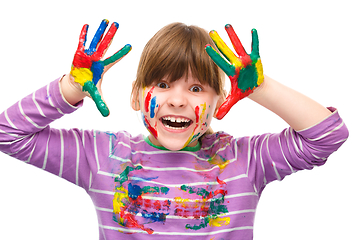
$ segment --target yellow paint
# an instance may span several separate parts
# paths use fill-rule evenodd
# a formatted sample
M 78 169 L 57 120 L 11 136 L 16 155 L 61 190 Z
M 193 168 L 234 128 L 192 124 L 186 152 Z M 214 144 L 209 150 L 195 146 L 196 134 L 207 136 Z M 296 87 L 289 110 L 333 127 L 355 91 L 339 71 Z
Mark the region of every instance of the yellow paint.
M 240 60 L 226 44 L 220 37 L 216 31 L 211 31 L 209 34 L 212 39 L 216 44 L 216 45 L 220 51 L 224 54 L 235 67 L 243 67 L 243 65 L 241 61 Z
M 215 155 L 207 161 L 210 162 L 208 163 L 215 165 L 217 165 L 219 167 L 220 171 L 221 174 L 225 168 L 230 162 L 229 160 L 225 160 L 218 156 L 219 155 Z M 230 145 L 229 143 L 225 145 Z
M 92 81 L 93 77 L 93 74 L 90 69 L 86 68 L 80 68 L 72 67 L 70 74 L 75 78 L 75 82 L 77 82 L 82 86 L 84 86 L 85 82 L 90 81 Z
M 206 106 L 206 101 L 205 103 L 200 105 L 202 108 L 202 113 L 200 115 L 200 124 L 201 126 L 203 122 L 203 118 L 205 114 Z
M 221 217 L 216 217 L 215 219 L 211 218 L 209 224 L 212 227 L 222 227 L 222 226 L 230 224 L 230 217 L 226 217 L 220 218 Z
M 195 123 L 197 124 L 193 131 L 191 135 L 186 142 L 183 147 L 184 149 L 193 139 L 193 137 L 197 127 L 201 127 L 199 128 L 201 129 L 203 123 L 203 119 L 205 114 L 206 106 L 206 101 L 204 104 L 200 104 L 200 107 L 202 107 L 202 111 L 199 117 L 199 123 Z
M 118 190 L 122 191 L 120 192 L 115 192 L 113 200 L 113 209 L 115 214 L 119 214 L 121 212 L 121 208 L 125 207 L 124 203 L 121 201 L 124 199 L 128 199 L 128 192 L 125 188 L 121 186 Z
M 263 82 L 264 81 L 263 68 L 262 63 L 260 59 L 258 59 L 258 60 L 255 65 L 255 66 L 257 70 L 258 79 L 257 84 L 259 87 Z

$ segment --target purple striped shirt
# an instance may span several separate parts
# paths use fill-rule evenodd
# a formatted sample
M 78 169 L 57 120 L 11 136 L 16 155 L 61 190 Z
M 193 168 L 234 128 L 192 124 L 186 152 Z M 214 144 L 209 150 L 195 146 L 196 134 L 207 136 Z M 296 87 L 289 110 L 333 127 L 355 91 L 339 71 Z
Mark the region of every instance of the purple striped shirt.
M 49 128 L 48 124 L 64 115 L 75 111 L 82 103 L 75 107 L 67 103 L 62 97 L 57 80 L 19 101 L 0 115 L 0 150 L 9 155 L 59 176 L 85 189 L 92 199 L 98 215 L 100 239 L 181 239 L 185 238 L 208 239 L 252 239 L 255 212 L 261 193 L 266 185 L 275 180 L 281 180 L 287 175 L 303 169 L 311 169 L 324 164 L 330 154 L 337 150 L 348 137 L 347 128 L 335 109 L 331 108 L 333 114 L 315 126 L 302 131 L 294 131 L 291 127 L 276 134 L 264 134 L 259 136 L 235 138 L 223 132 L 205 136 L 201 145 L 179 151 L 170 151 L 153 146 L 145 136 L 134 136 L 124 131 L 116 132 L 86 131 L 75 129 L 66 130 Z

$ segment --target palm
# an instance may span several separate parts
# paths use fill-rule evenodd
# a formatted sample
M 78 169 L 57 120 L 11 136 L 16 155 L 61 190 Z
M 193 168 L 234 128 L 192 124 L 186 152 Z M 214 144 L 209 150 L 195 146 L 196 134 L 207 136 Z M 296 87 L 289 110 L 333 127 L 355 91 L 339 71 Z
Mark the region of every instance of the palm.
M 228 75 L 231 82 L 231 90 L 224 103 L 220 107 L 216 116 L 218 119 L 222 119 L 229 111 L 234 104 L 251 94 L 256 87 L 260 86 L 264 79 L 261 61 L 259 54 L 259 45 L 257 32 L 254 28 L 252 31 L 252 51 L 250 55 L 247 54 L 231 25 L 227 24 L 225 28 L 238 56 L 233 53 L 220 37 L 216 31 L 210 31 L 210 37 L 211 37 L 222 54 L 227 60 L 226 60 L 221 56 L 209 45 L 206 46 L 206 50 L 208 54 L 219 67 Z
M 75 78 L 75 82 L 79 83 L 82 87 L 82 90 L 88 92 L 103 116 L 109 116 L 109 110 L 102 98 L 101 94 L 97 88 L 100 87 L 103 74 L 115 63 L 127 54 L 131 49 L 131 45 L 127 44 L 120 50 L 112 56 L 104 60 L 101 60 L 109 46 L 118 28 L 118 24 L 114 22 L 103 39 L 103 35 L 108 25 L 109 21 L 107 20 L 103 20 L 100 25 L 88 49 L 85 49 L 86 38 L 89 25 L 84 25 L 80 34 L 78 47 L 72 64 L 71 75 Z

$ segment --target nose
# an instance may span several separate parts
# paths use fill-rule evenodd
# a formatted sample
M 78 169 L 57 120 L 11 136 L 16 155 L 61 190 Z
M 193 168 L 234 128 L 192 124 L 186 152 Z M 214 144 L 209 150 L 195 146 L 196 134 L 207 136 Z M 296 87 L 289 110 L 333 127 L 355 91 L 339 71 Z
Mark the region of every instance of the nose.
M 186 106 L 187 102 L 186 94 L 179 88 L 174 88 L 169 95 L 168 100 L 168 105 L 171 107 L 177 107 L 182 108 Z

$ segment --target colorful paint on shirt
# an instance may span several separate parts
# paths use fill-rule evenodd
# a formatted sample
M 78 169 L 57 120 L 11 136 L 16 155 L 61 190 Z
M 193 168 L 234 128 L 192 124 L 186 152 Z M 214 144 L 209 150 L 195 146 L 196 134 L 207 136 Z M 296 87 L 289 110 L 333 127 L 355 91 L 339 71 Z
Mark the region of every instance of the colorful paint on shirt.
M 141 165 L 135 168 L 127 166 L 125 170 L 114 179 L 116 186 L 113 201 L 113 211 L 114 215 L 113 220 L 123 227 L 132 228 L 137 228 L 145 231 L 151 235 L 154 231 L 150 228 L 145 227 L 145 224 L 157 222 L 165 222 L 171 203 L 169 200 L 160 201 L 158 200 L 146 199 L 147 194 L 165 195 L 169 192 L 169 188 L 156 186 L 140 186 L 136 184 L 129 179 L 129 174 L 134 171 L 138 171 L 142 169 Z M 141 219 L 137 217 L 140 213 Z

